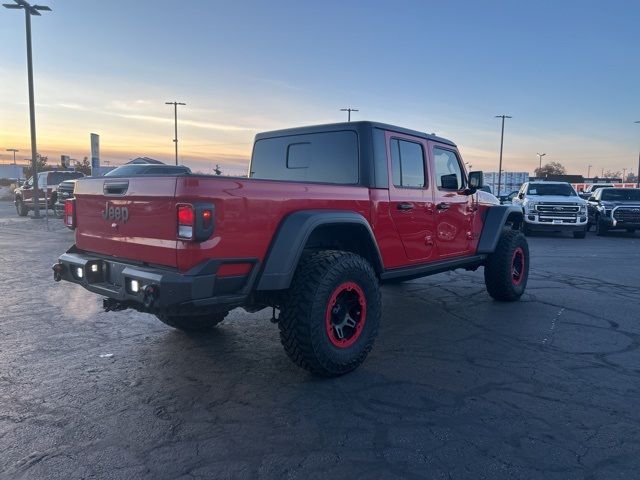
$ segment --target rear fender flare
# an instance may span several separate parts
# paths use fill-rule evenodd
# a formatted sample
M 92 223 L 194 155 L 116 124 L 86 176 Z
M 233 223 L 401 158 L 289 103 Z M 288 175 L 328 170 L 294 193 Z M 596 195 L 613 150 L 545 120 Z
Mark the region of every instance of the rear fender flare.
M 256 290 L 260 291 L 269 290 L 281 290 L 288 289 L 304 249 L 313 232 L 322 227 L 345 225 L 357 226 L 361 231 L 365 231 L 372 251 L 372 260 L 374 270 L 380 274 L 383 267 L 381 256 L 371 227 L 365 218 L 357 212 L 324 210 L 306 210 L 293 213 L 286 217 L 278 229 L 264 262 L 264 267 L 257 284 Z

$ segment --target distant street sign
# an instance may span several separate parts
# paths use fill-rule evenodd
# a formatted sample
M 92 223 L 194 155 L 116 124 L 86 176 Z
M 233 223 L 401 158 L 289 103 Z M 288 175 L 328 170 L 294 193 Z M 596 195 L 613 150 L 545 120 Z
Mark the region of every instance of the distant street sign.
M 91 172 L 92 176 L 98 176 L 100 171 L 99 141 L 99 135 L 94 133 L 90 133 L 91 143 Z

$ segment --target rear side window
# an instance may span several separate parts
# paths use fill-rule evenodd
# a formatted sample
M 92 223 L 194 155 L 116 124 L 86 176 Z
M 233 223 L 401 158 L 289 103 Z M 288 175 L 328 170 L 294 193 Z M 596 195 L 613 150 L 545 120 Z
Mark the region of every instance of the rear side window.
M 347 184 L 357 184 L 359 180 L 359 160 L 357 134 L 353 131 L 336 131 L 281 137 L 268 138 L 259 140 L 255 143 L 251 164 L 250 177 L 260 179 Z
M 434 147 L 433 151 L 434 157 L 434 163 L 436 179 L 436 184 L 439 189 L 446 190 L 461 190 L 464 186 L 464 179 L 461 166 L 457 156 L 454 152 L 447 150 Z
M 390 139 L 393 184 L 397 187 L 414 188 L 423 188 L 425 184 L 424 157 L 423 149 L 421 144 L 413 142 L 396 139 Z

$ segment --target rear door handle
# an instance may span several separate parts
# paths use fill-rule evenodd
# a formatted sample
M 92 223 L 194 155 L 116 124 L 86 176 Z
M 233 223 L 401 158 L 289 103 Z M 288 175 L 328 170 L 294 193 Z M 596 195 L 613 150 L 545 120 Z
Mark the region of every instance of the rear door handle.
M 436 207 L 438 211 L 444 211 L 450 208 L 450 204 L 448 203 L 442 202 L 438 204 L 437 205 Z
M 414 204 L 412 203 L 405 202 L 397 204 L 397 209 L 399 210 L 403 210 L 408 211 L 406 210 L 411 210 L 414 208 Z

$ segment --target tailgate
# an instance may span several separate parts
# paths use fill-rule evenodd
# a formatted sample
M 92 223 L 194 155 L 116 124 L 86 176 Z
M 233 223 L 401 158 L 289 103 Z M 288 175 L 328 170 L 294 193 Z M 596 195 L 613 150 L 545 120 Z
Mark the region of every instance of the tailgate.
M 76 244 L 79 249 L 141 262 L 176 267 L 177 223 L 175 205 L 176 177 L 168 176 L 157 177 L 142 176 L 130 178 L 106 177 L 82 179 L 76 183 L 75 191 L 77 227 L 76 232 Z

